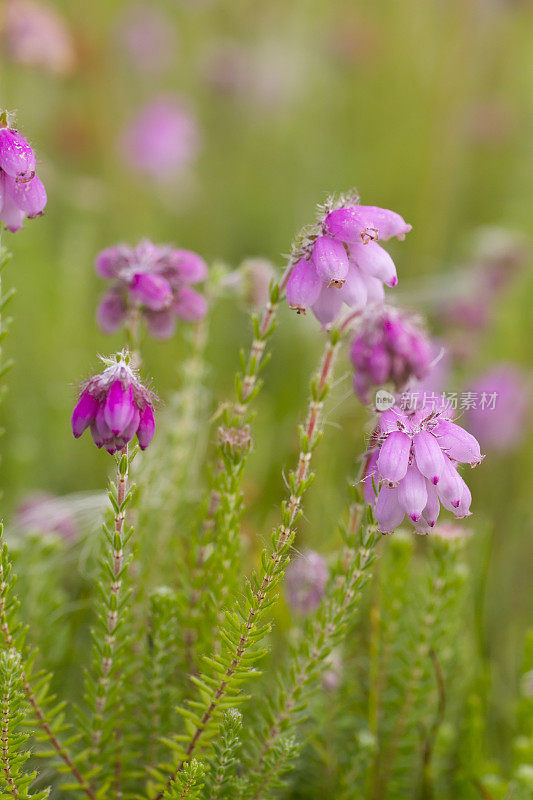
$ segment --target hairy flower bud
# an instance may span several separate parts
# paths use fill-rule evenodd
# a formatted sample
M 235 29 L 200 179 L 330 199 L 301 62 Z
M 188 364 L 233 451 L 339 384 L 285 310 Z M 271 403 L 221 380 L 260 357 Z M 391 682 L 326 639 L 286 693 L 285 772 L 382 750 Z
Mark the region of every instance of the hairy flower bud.
M 318 320 L 325 326 L 331 324 L 339 314 L 344 304 L 354 312 L 362 311 L 367 305 L 383 303 L 384 296 L 383 284 L 394 288 L 398 282 L 395 265 L 389 254 L 377 243 L 376 239 L 386 239 L 396 236 L 402 240 L 411 228 L 399 214 L 385 209 L 357 205 L 357 201 L 353 194 L 328 202 L 318 222 L 310 229 L 304 229 L 293 249 L 292 257 L 294 265 L 287 284 L 287 301 L 290 307 L 301 314 L 310 306 Z
M 137 434 L 140 447 L 144 449 L 151 443 L 155 429 L 155 422 L 153 412 L 153 404 L 155 397 L 139 380 L 130 363 L 129 353 L 123 352 L 116 355 L 114 359 L 105 359 L 106 368 L 103 373 L 96 375 L 85 382 L 82 392 L 72 415 L 72 428 L 74 436 L 79 437 L 90 426 L 94 441 L 99 448 L 103 446 L 110 454 L 119 451 Z

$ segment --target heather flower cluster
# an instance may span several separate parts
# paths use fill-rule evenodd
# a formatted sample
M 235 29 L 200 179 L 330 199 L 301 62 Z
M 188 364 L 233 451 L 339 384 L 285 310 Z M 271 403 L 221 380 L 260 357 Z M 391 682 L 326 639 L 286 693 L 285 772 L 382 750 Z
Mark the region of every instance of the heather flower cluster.
M 74 436 L 78 439 L 89 426 L 94 441 L 98 448 L 104 447 L 111 454 L 121 450 L 136 436 L 142 450 L 146 449 L 152 440 L 155 430 L 155 422 L 153 408 L 155 397 L 140 381 L 131 366 L 129 354 L 121 352 L 114 359 L 104 360 L 106 368 L 102 373 L 94 376 L 85 383 L 72 415 L 72 429 Z
M 200 256 L 191 251 L 153 244 L 144 239 L 137 247 L 121 245 L 107 248 L 98 255 L 95 262 L 96 273 L 102 278 L 113 280 L 113 284 L 103 297 L 98 308 L 97 317 L 100 327 L 105 333 L 112 334 L 120 328 L 132 311 L 139 310 L 146 321 L 150 334 L 157 339 L 168 339 L 174 333 L 177 319 L 192 322 L 197 321 L 204 317 L 207 309 L 205 298 L 190 286 L 203 281 L 207 275 L 207 265 Z
M 429 372 L 433 358 L 431 342 L 419 323 L 408 315 L 390 307 L 370 309 L 364 316 L 351 345 L 350 355 L 355 371 L 353 381 L 354 391 L 362 403 L 370 402 L 370 390 L 391 383 L 396 393 L 405 387 L 412 378 L 423 379 Z
M 0 117 L 0 219 L 11 232 L 16 232 L 21 229 L 25 217 L 33 218 L 42 214 L 46 205 L 47 197 L 43 184 L 35 173 L 36 167 L 36 160 L 34 152 L 31 146 L 27 141 L 15 128 L 8 126 L 8 116 L 5 111 Z
M 334 322 L 344 303 L 354 311 L 362 311 L 368 304 L 384 302 L 384 285 L 394 287 L 397 283 L 396 268 L 390 254 L 377 242 L 395 237 L 401 240 L 411 228 L 398 213 L 377 207 L 358 205 L 355 196 L 342 196 L 338 202 L 327 204 L 322 211 L 318 222 L 311 231 L 306 231 L 295 247 L 292 258 L 294 265 L 287 284 L 286 293 L 288 305 L 299 313 L 304 313 L 310 307 L 318 320 L 324 325 Z
M 470 515 L 471 493 L 458 470 L 458 464 L 467 463 L 474 467 L 483 459 L 478 442 L 474 437 L 450 419 L 448 411 L 424 408 L 408 413 L 396 407 L 382 413 L 371 439 L 371 448 L 368 454 L 364 478 L 365 500 L 372 506 L 381 532 L 390 533 L 402 523 L 406 514 L 418 533 L 428 533 L 437 521 L 441 505 L 459 518 Z

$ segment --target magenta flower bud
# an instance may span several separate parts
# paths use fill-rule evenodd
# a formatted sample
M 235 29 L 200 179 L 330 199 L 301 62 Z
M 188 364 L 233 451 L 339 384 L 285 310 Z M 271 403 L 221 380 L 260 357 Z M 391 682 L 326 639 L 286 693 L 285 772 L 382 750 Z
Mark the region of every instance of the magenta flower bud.
M 124 386 L 120 380 L 116 380 L 112 384 L 108 392 L 104 408 L 104 419 L 114 436 L 118 436 L 130 423 L 135 410 L 131 385 Z
M 329 213 L 324 222 L 324 226 L 328 233 L 344 242 L 352 244 L 359 242 L 365 243 L 379 239 L 386 240 L 396 236 L 401 241 L 412 228 L 401 216 L 395 212 L 377 207 L 356 205 L 335 210 Z
M 408 467 L 405 475 L 398 487 L 398 502 L 410 519 L 414 522 L 418 522 L 427 503 L 427 492 L 425 479 L 416 466 L 413 465 Z
M 170 305 L 172 298 L 172 291 L 166 279 L 159 275 L 147 273 L 137 273 L 133 275 L 129 288 L 131 296 L 135 298 L 138 302 L 147 308 L 154 311 L 159 311 Z
M 148 402 L 140 415 L 140 419 L 137 431 L 137 439 L 142 450 L 144 450 L 148 447 L 152 440 L 155 432 L 155 421 L 152 407 Z
M 313 248 L 313 263 L 315 264 L 316 270 L 323 283 L 329 286 L 334 286 L 339 287 L 343 285 L 346 279 L 349 266 L 348 257 L 345 248 L 341 242 L 329 236 L 321 236 L 315 242 Z
M 100 327 L 105 334 L 112 334 L 119 330 L 127 315 L 127 308 L 121 289 L 110 289 L 103 297 L 97 309 L 97 320 Z
M 42 214 L 47 202 L 47 196 L 44 186 L 36 174 L 31 180 L 23 182 L 17 182 L 12 180 L 10 188 L 13 199 L 15 203 L 30 219 Z
M 405 514 L 403 507 L 400 504 L 398 498 L 398 487 L 390 487 L 385 484 L 382 486 L 374 506 L 374 512 L 379 529 L 383 533 L 392 533 L 403 521 Z
M 357 207 L 361 219 L 365 221 L 366 229 L 370 230 L 377 229 L 378 233 L 378 239 L 383 240 L 387 240 L 394 237 L 403 240 L 406 234 L 411 231 L 412 227 L 410 224 L 406 223 L 402 216 L 396 212 L 378 207 L 361 205 Z
M 179 318 L 185 321 L 194 322 L 203 318 L 207 312 L 207 304 L 205 298 L 200 294 L 192 289 L 188 286 L 182 286 L 176 294 L 172 306 L 173 310 Z
M 204 259 L 196 253 L 192 251 L 181 249 L 173 249 L 168 256 L 168 267 L 165 276 L 171 285 L 176 281 L 180 284 L 186 283 L 191 284 L 202 282 L 206 279 L 208 274 L 207 265 Z
M 396 484 L 405 476 L 408 467 L 411 447 L 411 437 L 403 431 L 397 430 L 388 435 L 380 449 L 377 461 L 377 465 L 378 471 L 382 478 L 391 483 Z
M 387 252 L 381 246 L 374 242 L 369 242 L 366 244 L 358 243 L 350 246 L 350 260 L 364 273 L 373 277 L 377 278 L 390 287 L 396 286 L 398 282 L 396 270 L 393 260 Z
M 130 356 L 126 351 L 116 355 L 114 359 L 105 359 L 106 368 L 103 373 L 96 375 L 86 382 L 81 396 L 73 414 L 72 424 L 74 435 L 79 436 L 89 424 L 94 442 L 99 448 L 104 447 L 110 454 L 119 451 L 141 431 L 139 442 L 143 448 L 148 446 L 154 434 L 155 424 L 152 407 L 155 396 L 141 384 L 136 374 L 130 365 Z
M 7 188 L 7 181 L 10 180 L 7 175 L 0 175 L 0 178 L 3 178 L 4 188 L 2 208 L 1 207 L 0 218 L 13 234 L 22 228 L 25 216 L 25 212 L 17 206 L 12 194 Z
M 79 438 L 90 424 L 94 421 L 98 407 L 98 403 L 95 397 L 86 390 L 82 394 L 73 412 L 71 421 L 73 434 L 75 438 Z
M 35 173 L 35 156 L 32 148 L 23 136 L 15 130 L 8 128 L 0 128 L 0 167 L 6 174 L 15 179 L 21 181 L 31 180 Z
M 357 268 L 350 264 L 344 285 L 340 289 L 342 300 L 353 310 L 361 310 L 365 308 L 368 298 L 368 292 L 367 285 L 365 281 L 365 276 Z
M 413 451 L 417 467 L 420 472 L 435 485 L 438 483 L 444 469 L 445 462 L 444 455 L 435 436 L 424 430 L 422 430 L 413 435 Z
M 470 515 L 471 492 L 458 470 L 458 461 L 471 463 L 475 455 L 478 463 L 481 458 L 476 440 L 447 418 L 447 412 L 428 407 L 407 413 L 395 407 L 380 415 L 379 423 L 371 438 L 372 448 L 367 457 L 364 480 L 365 500 L 373 506 L 379 529 L 384 533 L 390 533 L 401 524 L 406 514 L 418 533 L 427 533 L 436 523 L 441 505 L 458 519 Z
M 471 466 L 475 466 L 481 462 L 483 458 L 478 441 L 469 433 L 459 426 L 447 419 L 440 419 L 436 425 L 436 431 L 441 449 L 452 459 L 456 461 L 469 463 Z
M 383 282 L 379 280 L 379 279 L 364 273 L 360 273 L 367 292 L 367 301 L 368 305 L 379 305 L 383 303 L 385 296 Z
M 322 325 L 325 326 L 333 322 L 339 316 L 343 302 L 341 291 L 335 287 L 323 287 L 317 301 L 313 304 L 312 309 L 315 316 Z
M 351 359 L 356 371 L 364 377 L 356 384 L 366 388 L 359 396 L 362 402 L 368 402 L 368 387 L 379 387 L 390 383 L 395 391 L 402 390 L 411 380 L 423 378 L 429 371 L 433 360 L 431 345 L 427 336 L 415 319 L 395 309 L 384 307 L 372 309 L 362 318 L 351 347 Z
M 361 242 L 364 236 L 367 240 L 373 240 L 378 238 L 378 233 L 377 228 L 370 229 L 365 227 L 365 224 L 359 212 L 359 207 L 355 206 L 337 209 L 329 213 L 324 221 L 324 228 L 330 235 L 346 243 L 351 244 Z
M 311 306 L 318 300 L 322 287 L 322 282 L 312 261 L 301 259 L 293 268 L 288 280 L 286 290 L 286 298 L 290 308 L 297 311 L 297 313 L 305 313 L 307 308 Z
M 317 610 L 323 597 L 329 574 L 326 562 L 318 553 L 308 550 L 292 561 L 287 571 L 285 581 L 288 602 L 293 611 L 305 617 Z

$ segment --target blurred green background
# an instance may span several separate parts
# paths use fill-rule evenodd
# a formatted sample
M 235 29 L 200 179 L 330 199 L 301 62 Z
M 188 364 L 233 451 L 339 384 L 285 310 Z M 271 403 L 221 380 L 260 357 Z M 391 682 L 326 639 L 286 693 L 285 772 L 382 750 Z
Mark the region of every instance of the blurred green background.
M 96 354 L 122 347 L 122 336 L 104 337 L 95 325 L 95 308 L 104 286 L 92 270 L 95 253 L 116 242 L 136 243 L 143 236 L 199 251 L 210 263 L 221 260 L 233 268 L 250 256 L 266 257 L 281 269 L 296 230 L 313 219 L 315 205 L 330 192 L 357 187 L 364 203 L 397 209 L 414 227 L 404 243 L 392 243 L 403 304 L 431 315 L 439 292 L 436 274 L 447 287 L 457 265 L 471 258 L 473 237 L 480 226 L 494 225 L 529 236 L 533 231 L 531 189 L 533 174 L 533 4 L 524 0 L 376 0 L 372 3 L 337 0 L 247 3 L 230 0 L 176 0 L 150 3 L 171 31 L 170 54 L 163 68 L 147 70 L 122 44 L 131 4 L 94 0 L 85 6 L 73 0 L 53 3 L 68 33 L 73 62 L 55 74 L 42 66 L 23 65 L 3 52 L 0 80 L 1 105 L 18 111 L 18 123 L 35 147 L 49 199 L 46 215 L 2 239 L 15 256 L 4 281 L 17 289 L 7 351 L 15 360 L 1 414 L 6 433 L 1 445 L 3 505 L 8 514 L 27 492 L 39 489 L 61 494 L 103 488 L 110 460 L 86 439 L 74 441 L 69 426 L 76 383 L 97 365 Z M 530 484 L 532 475 L 531 434 L 525 427 L 522 446 L 507 455 L 489 457 L 471 476 L 476 524 L 487 533 L 487 549 L 478 555 L 488 587 L 481 592 L 484 645 L 495 656 L 494 705 L 494 736 L 504 738 L 518 676 L 521 635 L 532 615 L 530 583 L 533 548 Z M 314 319 L 294 317 L 283 307 L 258 407 L 255 448 L 247 475 L 248 533 L 263 537 L 276 517 L 275 499 L 283 487 L 281 471 L 292 462 L 308 379 L 320 352 L 320 333 Z M 316 467 L 322 488 L 311 489 L 301 538 L 316 549 L 330 535 L 346 498 L 346 483 L 364 446 L 367 418 L 350 391 L 349 361 L 344 353 Z M 156 182 L 125 163 L 119 142 L 122 130 L 142 104 L 163 93 L 177 93 L 197 118 L 201 140 L 198 157 L 173 180 Z M 502 359 L 531 367 L 533 281 L 530 260 L 499 297 L 495 316 L 464 371 L 451 378 L 450 390 L 461 389 L 465 380 Z M 229 297 L 214 308 L 208 352 L 213 411 L 220 399 L 231 396 L 238 349 L 250 340 L 250 324 L 244 304 Z M 144 366 L 163 402 L 175 386 L 188 341 L 180 334 L 171 342 L 146 342 Z

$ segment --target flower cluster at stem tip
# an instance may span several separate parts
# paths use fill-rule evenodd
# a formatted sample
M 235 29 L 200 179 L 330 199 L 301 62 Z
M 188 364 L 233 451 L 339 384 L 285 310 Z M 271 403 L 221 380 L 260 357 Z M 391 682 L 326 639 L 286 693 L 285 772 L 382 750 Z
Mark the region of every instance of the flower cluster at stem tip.
M 341 325 L 341 329 L 358 325 L 350 349 L 350 357 L 355 370 L 353 384 L 355 393 L 362 403 L 370 403 L 371 391 L 388 384 L 395 394 L 390 396 L 393 407 L 379 414 L 364 462 L 363 476 L 365 501 L 372 507 L 380 532 L 391 533 L 402 524 L 406 515 L 418 533 L 428 533 L 435 525 L 442 505 L 458 518 L 470 515 L 471 494 L 457 467 L 463 462 L 475 466 L 483 460 L 477 440 L 452 420 L 451 410 L 442 403 L 435 408 L 426 405 L 406 411 L 400 408 L 398 394 L 412 381 L 421 381 L 429 376 L 442 353 L 435 358 L 434 346 L 418 317 L 384 305 L 384 284 L 393 287 L 398 283 L 394 262 L 377 241 L 398 237 L 401 241 L 412 228 L 397 212 L 377 207 L 359 205 L 357 192 L 352 192 L 329 200 L 321 207 L 315 225 L 303 230 L 293 246 L 285 295 L 290 308 L 302 314 L 309 306 L 324 327 L 336 321 L 344 302 L 352 311 Z
M 168 339 L 174 334 L 177 319 L 192 322 L 197 321 L 205 316 L 207 309 L 205 298 L 190 286 L 203 281 L 207 275 L 207 265 L 201 257 L 192 251 L 154 244 L 145 238 L 135 247 L 120 245 L 108 248 L 99 253 L 95 261 L 95 268 L 98 275 L 105 279 L 113 280 L 113 284 L 103 297 L 98 308 L 97 317 L 100 326 L 104 333 L 112 334 L 117 331 L 135 309 L 139 309 L 147 324 L 150 334 L 156 339 Z
M 473 468 L 483 460 L 477 440 L 461 427 L 452 421 L 449 409 L 421 408 L 410 413 L 395 407 L 381 413 L 372 437 L 365 467 L 364 490 L 366 502 L 372 506 L 381 533 L 390 533 L 402 523 L 406 514 L 418 533 L 428 533 L 437 521 L 441 504 L 457 518 L 470 516 L 471 492 L 458 470 L 458 464 L 469 463 Z
M 431 342 L 420 324 L 409 315 L 396 309 L 385 307 L 370 309 L 363 317 L 351 345 L 350 357 L 355 370 L 353 381 L 354 391 L 362 403 L 370 403 L 370 390 L 390 383 L 398 393 L 413 378 L 420 380 L 428 374 L 433 358 Z
M 89 426 L 94 441 L 98 448 L 104 447 L 111 454 L 119 451 L 137 435 L 138 443 L 142 450 L 146 449 L 152 440 L 155 430 L 155 422 L 153 408 L 155 397 L 140 381 L 130 362 L 130 354 L 123 351 L 113 358 L 102 359 L 106 367 L 102 373 L 94 376 L 83 384 L 81 393 L 72 415 L 72 429 L 74 436 L 78 439 Z
M 327 202 L 320 210 L 318 222 L 310 229 L 305 230 L 295 244 L 291 258 L 294 265 L 287 283 L 286 296 L 290 308 L 304 314 L 309 306 L 320 323 L 327 325 L 336 319 L 344 303 L 354 311 L 361 311 L 369 304 L 382 303 L 384 298 L 384 284 L 393 288 L 398 282 L 394 263 L 388 252 L 377 242 L 395 237 L 402 240 L 412 228 L 398 213 L 377 207 L 359 205 L 357 193 L 352 193 Z
M 45 189 L 39 177 L 35 174 L 36 166 L 35 154 L 30 144 L 11 124 L 8 112 L 4 111 L 0 113 L 0 219 L 10 231 L 14 233 L 21 229 L 25 217 L 32 218 L 42 215 L 47 202 L 47 197 Z

